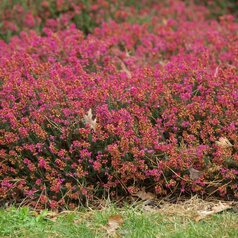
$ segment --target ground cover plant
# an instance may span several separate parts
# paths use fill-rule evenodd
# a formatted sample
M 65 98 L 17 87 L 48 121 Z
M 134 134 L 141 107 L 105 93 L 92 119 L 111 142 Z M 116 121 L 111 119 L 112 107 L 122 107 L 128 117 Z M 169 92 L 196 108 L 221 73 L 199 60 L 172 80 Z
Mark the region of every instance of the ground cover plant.
M 216 19 L 212 19 L 208 8 L 191 3 L 187 4 L 182 1 L 159 2 L 145 1 L 144 8 L 137 9 L 140 13 L 138 17 L 127 16 L 126 20 L 122 20 L 119 13 L 105 21 L 101 19 L 87 32 L 69 21 L 61 28 L 54 27 L 62 24 L 52 20 L 42 26 L 41 30 L 27 28 L 5 41 L 0 41 L 0 159 L 0 194 L 1 202 L 17 202 L 39 208 L 58 209 L 64 207 L 73 208 L 79 204 L 91 201 L 97 197 L 108 196 L 112 198 L 136 194 L 143 189 L 159 196 L 172 195 L 185 195 L 196 193 L 205 196 L 215 195 L 230 199 L 238 198 L 238 70 L 238 24 L 234 16 L 226 15 Z M 104 10 L 106 2 L 97 2 Z
M 0 37 L 8 42 L 13 35 L 17 35 L 22 31 L 36 30 L 38 34 L 44 33 L 43 29 L 46 27 L 54 31 L 65 29 L 70 23 L 73 23 L 86 34 L 91 33 L 96 26 L 100 26 L 103 22 L 112 19 L 116 20 L 118 22 L 127 22 L 133 20 L 140 22 L 145 20 L 144 16 L 147 15 L 149 21 L 151 14 L 151 9 L 153 9 L 153 4 L 164 3 L 168 6 L 172 4 L 168 1 L 164 0 L 155 1 L 157 0 L 123 0 L 119 1 L 113 0 L 1 0 L 0 5 Z M 194 3 L 206 6 L 209 10 L 208 18 L 218 18 L 218 17 L 229 13 L 237 16 L 238 8 L 237 0 L 216 0 L 210 1 L 198 0 L 200 1 L 194 0 Z M 185 0 L 185 4 L 191 4 L 192 1 Z M 162 4 L 161 7 L 165 7 Z
M 73 23 L 86 34 L 91 33 L 95 27 L 101 25 L 105 20 L 114 19 L 120 22 L 124 22 L 130 20 L 131 18 L 135 18 L 139 19 L 141 14 L 143 15 L 143 9 L 145 5 L 148 11 L 148 8 L 155 0 L 137 1 L 132 0 L 128 1 L 124 0 L 120 1 L 110 0 L 48 0 L 2 0 L 0 3 L 0 22 L 1 20 L 0 29 L 0 37 L 7 41 L 14 35 L 18 34 L 22 31 L 29 31 L 33 29 L 39 34 L 44 33 L 44 28 L 49 28 L 54 31 L 65 29 L 69 24 Z

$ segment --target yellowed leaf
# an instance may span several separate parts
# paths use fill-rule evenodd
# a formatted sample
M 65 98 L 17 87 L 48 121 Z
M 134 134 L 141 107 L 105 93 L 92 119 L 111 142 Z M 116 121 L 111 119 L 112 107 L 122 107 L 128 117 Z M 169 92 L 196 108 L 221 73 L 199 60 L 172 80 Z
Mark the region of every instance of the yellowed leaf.
M 131 72 L 129 71 L 124 63 L 125 62 L 121 62 L 121 67 L 123 72 L 124 71 L 129 79 L 133 78 L 132 77 Z
M 85 123 L 90 125 L 90 128 L 94 130 L 95 132 L 96 130 L 96 126 L 97 122 L 96 124 L 97 119 L 96 118 L 93 120 L 92 110 L 91 107 L 85 116 L 84 114 L 84 121 Z
M 128 69 L 124 62 L 119 58 L 118 59 L 120 62 L 121 67 L 121 71 L 126 73 L 126 74 L 129 79 L 132 78 L 132 74 L 131 73 Z
M 219 66 L 217 67 L 216 68 L 214 74 L 215 79 L 218 75 L 219 70 Z
M 189 169 L 190 178 L 191 180 L 195 180 L 199 179 L 202 175 L 202 172 L 191 167 Z
M 139 198 L 140 198 L 140 199 L 145 201 L 146 200 L 152 200 L 156 198 L 154 194 L 149 192 L 146 192 L 143 190 L 139 191 L 138 192 L 133 194 L 133 196 L 135 196 Z
M 165 17 L 164 19 L 163 17 L 162 22 L 165 26 L 166 25 L 168 21 Z
M 109 217 L 108 222 L 106 228 L 108 234 L 110 235 L 116 232 L 116 231 L 124 222 L 124 221 L 121 215 L 117 214 L 118 215 L 113 215 Z
M 54 222 L 56 222 L 57 218 L 58 218 L 59 214 L 58 212 L 49 211 L 49 213 L 48 211 L 45 217 L 50 220 Z
M 198 215 L 195 219 L 196 222 L 200 222 L 198 221 L 205 219 L 210 216 L 221 212 L 232 208 L 231 205 L 223 203 L 220 202 L 219 204 L 215 206 L 210 210 L 198 211 Z
M 220 137 L 218 141 L 215 142 L 219 147 L 224 148 L 228 148 L 233 146 L 230 142 L 226 137 Z

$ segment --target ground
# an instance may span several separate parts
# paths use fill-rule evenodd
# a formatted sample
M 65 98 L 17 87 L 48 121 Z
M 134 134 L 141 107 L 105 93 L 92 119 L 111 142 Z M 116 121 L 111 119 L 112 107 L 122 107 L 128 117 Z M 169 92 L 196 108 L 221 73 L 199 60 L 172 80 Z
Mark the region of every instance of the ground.
M 11 207 L 4 210 L 0 210 L 0 237 L 54 238 L 59 237 L 70 238 L 85 238 L 121 237 L 130 238 L 186 238 L 202 238 L 215 237 L 219 238 L 232 237 L 238 237 L 238 218 L 236 210 L 228 210 L 205 218 L 198 221 L 197 216 L 198 209 L 204 210 L 209 208 L 213 202 L 206 202 L 196 198 L 191 199 L 177 204 L 161 203 L 160 208 L 153 208 L 148 206 L 144 206 L 141 202 L 136 202 L 130 205 L 124 205 L 121 209 L 109 202 L 100 209 L 78 209 L 74 211 L 66 211 L 59 213 L 47 211 L 42 211 L 38 213 L 26 207 L 17 208 Z M 115 232 L 108 231 L 108 220 L 114 215 L 121 216 L 123 221 Z

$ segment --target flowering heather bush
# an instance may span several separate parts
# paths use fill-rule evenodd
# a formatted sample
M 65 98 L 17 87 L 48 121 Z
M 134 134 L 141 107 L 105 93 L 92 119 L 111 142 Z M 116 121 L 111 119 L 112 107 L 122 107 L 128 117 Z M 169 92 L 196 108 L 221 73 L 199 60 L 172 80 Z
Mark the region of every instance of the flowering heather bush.
M 44 28 L 45 36 L 38 35 L 33 31 L 20 33 L 20 37 L 14 36 L 9 43 L 0 42 L 0 89 L 0 193 L 1 201 L 12 200 L 29 202 L 34 206 L 49 206 L 53 208 L 68 205 L 72 207 L 79 203 L 108 193 L 113 197 L 120 195 L 133 193 L 144 187 L 160 196 L 173 193 L 189 194 L 195 192 L 204 195 L 212 194 L 238 198 L 238 60 L 238 25 L 231 16 L 225 16 L 218 21 L 205 19 L 209 11 L 205 8 L 193 5 L 186 7 L 184 3 L 179 1 L 172 1 L 168 7 L 153 6 L 155 13 L 150 22 L 140 24 L 124 22 L 118 23 L 111 21 L 103 24 L 87 37 L 73 25 L 63 30 L 55 31 L 49 28 Z
M 95 27 L 100 25 L 104 20 L 113 19 L 119 22 L 127 21 L 131 19 L 137 19 L 137 21 L 143 21 L 145 12 L 148 12 L 154 0 L 142 0 L 138 1 L 130 0 L 119 0 L 121 1 L 113 0 L 36 0 L 2 0 L 0 3 L 0 38 L 1 38 L 7 41 L 14 35 L 19 34 L 22 30 L 27 31 L 34 29 L 39 33 L 44 34 L 43 28 L 48 28 L 54 31 L 58 31 L 67 28 L 70 23 L 75 23 L 77 27 L 87 34 L 92 31 Z M 143 9 L 145 5 L 147 9 Z
M 0 37 L 6 41 L 7 41 L 14 35 L 18 34 L 22 31 L 36 30 L 40 34 L 44 34 L 43 28 L 49 28 L 54 31 L 58 31 L 67 28 L 69 24 L 73 23 L 86 34 L 91 33 L 95 27 L 100 25 L 105 21 L 112 19 L 117 22 L 148 22 L 151 18 L 157 12 L 152 10 L 157 8 L 161 9 L 167 6 L 173 5 L 175 1 L 159 0 L 105 0 L 25 0 L 0 0 Z M 204 0 L 192 0 L 188 1 L 183 1 L 187 8 L 195 3 L 207 6 L 210 10 L 208 15 L 205 17 L 217 17 L 229 13 L 238 14 L 238 4 L 237 0 L 214 0 L 210 1 Z

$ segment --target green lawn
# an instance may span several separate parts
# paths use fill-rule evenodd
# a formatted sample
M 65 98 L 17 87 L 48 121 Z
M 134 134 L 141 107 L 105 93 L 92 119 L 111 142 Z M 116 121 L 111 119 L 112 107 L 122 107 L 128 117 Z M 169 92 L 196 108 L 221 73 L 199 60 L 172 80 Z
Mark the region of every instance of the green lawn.
M 120 208 L 110 205 L 101 210 L 94 210 L 86 209 L 73 212 L 68 212 L 62 213 L 56 216 L 53 212 L 43 211 L 37 215 L 27 207 L 2 209 L 0 211 L 0 237 L 9 237 L 18 238 L 22 237 L 33 238 L 39 238 L 44 237 L 48 238 L 59 237 L 66 238 L 73 237 L 71 238 L 83 237 L 88 238 L 103 237 L 117 237 L 140 238 L 160 238 L 164 237 L 175 238 L 191 238 L 195 237 L 200 238 L 214 237 L 218 238 L 225 237 L 238 237 L 238 214 L 232 211 L 228 211 L 214 215 L 206 219 L 196 223 L 191 217 L 186 217 L 185 213 L 181 217 L 181 214 L 177 215 L 166 214 L 159 209 L 152 211 L 147 211 L 141 207 L 124 206 L 124 208 Z M 124 222 L 114 234 L 108 235 L 106 228 L 109 216 L 119 214 L 123 217 Z

